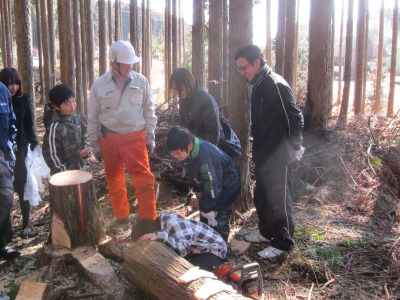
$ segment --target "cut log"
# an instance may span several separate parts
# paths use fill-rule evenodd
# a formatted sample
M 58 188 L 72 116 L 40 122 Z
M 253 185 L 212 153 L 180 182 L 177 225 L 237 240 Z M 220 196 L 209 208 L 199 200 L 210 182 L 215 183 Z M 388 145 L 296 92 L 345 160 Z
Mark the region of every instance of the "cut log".
M 218 280 L 207 278 L 200 278 L 188 284 L 179 283 L 178 278 L 194 266 L 190 262 L 176 254 L 176 253 L 162 243 L 157 241 L 139 241 L 133 242 L 133 245 L 126 250 L 124 257 L 123 274 L 130 283 L 139 289 L 145 292 L 154 299 L 167 299 L 182 300 L 195 299 L 194 293 L 207 281 Z M 245 297 L 228 291 L 223 291 L 207 299 L 217 299 L 220 297 L 227 297 L 224 299 L 249 299 Z
M 62 293 L 61 289 L 60 289 L 55 286 L 50 284 L 34 282 L 29 282 L 25 281 L 21 283 L 16 300 L 54 300 L 58 298 Z
M 70 248 L 87 245 L 96 246 L 105 236 L 105 223 L 96 197 L 91 173 L 79 170 L 72 170 L 58 173 L 52 176 L 49 181 L 51 224 L 50 244 Z

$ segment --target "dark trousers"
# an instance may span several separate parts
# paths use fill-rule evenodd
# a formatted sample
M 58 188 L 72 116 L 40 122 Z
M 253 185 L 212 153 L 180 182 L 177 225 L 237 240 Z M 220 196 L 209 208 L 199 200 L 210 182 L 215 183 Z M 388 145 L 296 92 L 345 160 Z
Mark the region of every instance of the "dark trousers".
M 194 254 L 186 256 L 185 259 L 186 259 L 195 266 L 197 266 L 201 269 L 209 271 L 217 269 L 219 266 L 223 261 L 224 260 L 211 253 L 202 253 L 200 254 Z
M 232 210 L 233 209 L 230 208 L 216 212 L 215 221 L 216 219 L 217 225 L 215 226 L 211 226 L 209 225 L 211 227 L 219 233 L 225 241 L 227 241 L 229 236 L 230 228 L 230 219 L 232 212 Z M 200 221 L 208 225 L 208 224 L 208 220 L 200 214 Z
M 278 160 L 270 160 L 268 165 L 260 166 L 256 166 L 256 184 L 254 192 L 254 202 L 259 220 L 259 228 L 261 235 L 270 240 L 271 246 L 284 251 L 288 251 L 292 249 L 294 242 L 292 238 L 294 233 L 294 224 L 292 200 L 292 165 L 287 166 Z
M 13 183 L 14 191 L 18 194 L 19 200 L 22 216 L 22 229 L 26 228 L 29 224 L 30 212 L 30 205 L 29 200 L 24 200 L 24 190 L 27 178 L 27 169 L 25 164 L 25 160 L 27 153 L 27 145 L 23 151 L 17 151 L 16 156 L 16 163 L 14 169 L 14 175 L 15 179 Z
M 0 249 L 4 248 L 6 246 L 10 229 L 11 222 L 10 221 L 10 213 L 13 202 L 13 191 L 10 189 L 1 189 L 0 192 Z

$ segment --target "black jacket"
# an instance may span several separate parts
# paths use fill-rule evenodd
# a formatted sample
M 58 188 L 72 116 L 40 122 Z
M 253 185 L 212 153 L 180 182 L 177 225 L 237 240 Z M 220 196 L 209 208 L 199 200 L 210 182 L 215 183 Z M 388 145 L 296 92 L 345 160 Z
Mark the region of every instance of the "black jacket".
M 15 191 L 20 194 L 23 194 L 26 181 L 27 174 L 27 170 L 25 164 L 25 159 L 27 155 L 28 148 L 28 144 L 33 144 L 35 147 L 37 144 L 37 140 L 35 128 L 33 115 L 28 95 L 24 93 L 21 97 L 13 96 L 12 101 L 13 110 L 16 118 L 15 126 L 17 130 L 17 134 L 15 139 L 17 146 L 17 150 L 15 153 L 16 159 L 16 163 L 14 169 L 14 175 L 15 179 L 13 183 Z
M 253 139 L 253 160 L 255 164 L 267 162 L 270 159 L 278 159 L 287 165 L 294 161 L 294 150 L 299 150 L 302 142 L 303 116 L 301 112 L 296 106 L 291 89 L 287 82 L 279 75 L 275 73 L 268 67 L 266 76 L 259 85 L 252 87 L 251 106 L 251 127 Z
M 185 99 L 179 99 L 180 125 L 189 129 L 194 135 L 211 143 L 217 146 L 222 130 L 219 120 L 219 112 L 218 105 L 212 95 L 211 95 L 198 86 L 191 96 Z

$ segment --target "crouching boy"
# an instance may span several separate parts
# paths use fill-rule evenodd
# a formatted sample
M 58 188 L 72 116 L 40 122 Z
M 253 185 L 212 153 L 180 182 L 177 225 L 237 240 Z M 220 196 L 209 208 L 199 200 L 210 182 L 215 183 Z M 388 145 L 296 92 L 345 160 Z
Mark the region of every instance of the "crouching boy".
M 176 214 L 164 212 L 155 220 L 148 218 L 141 218 L 133 225 L 131 237 L 133 241 L 142 240 L 157 240 L 164 243 L 178 254 L 186 259 L 194 265 L 204 270 L 208 271 L 217 269 L 219 265 L 223 262 L 227 255 L 227 244 L 219 234 L 215 230 L 203 223 L 195 220 L 184 219 Z
M 240 188 L 240 182 L 239 171 L 233 160 L 225 153 L 214 145 L 193 135 L 188 129 L 180 126 L 176 126 L 171 128 L 167 136 L 167 148 L 172 156 L 183 163 L 185 169 L 190 179 L 191 185 L 199 201 L 200 216 L 200 220 L 213 228 L 227 241 L 229 234 L 229 223 L 232 212 L 232 206 L 238 195 Z

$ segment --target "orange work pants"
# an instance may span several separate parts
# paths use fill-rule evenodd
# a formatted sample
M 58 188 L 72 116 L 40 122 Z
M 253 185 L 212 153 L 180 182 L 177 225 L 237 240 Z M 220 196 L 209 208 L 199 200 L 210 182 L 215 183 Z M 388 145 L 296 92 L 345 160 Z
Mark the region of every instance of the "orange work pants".
M 137 131 L 128 134 L 106 133 L 106 136 L 99 139 L 102 156 L 104 162 L 106 178 L 113 212 L 117 220 L 121 220 L 129 216 L 130 209 L 127 197 L 126 181 L 124 167 L 131 176 L 131 184 L 135 191 L 135 195 L 138 201 L 139 211 L 139 217 L 146 218 L 156 219 L 156 210 L 155 191 L 154 187 L 155 181 L 154 176 L 150 170 L 148 154 L 146 146 L 146 137 L 144 131 Z

